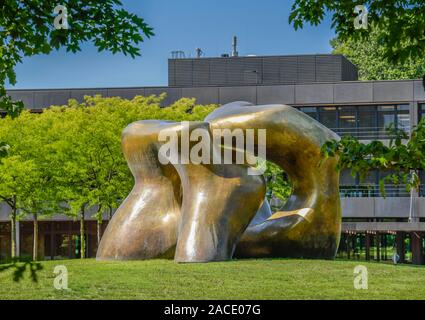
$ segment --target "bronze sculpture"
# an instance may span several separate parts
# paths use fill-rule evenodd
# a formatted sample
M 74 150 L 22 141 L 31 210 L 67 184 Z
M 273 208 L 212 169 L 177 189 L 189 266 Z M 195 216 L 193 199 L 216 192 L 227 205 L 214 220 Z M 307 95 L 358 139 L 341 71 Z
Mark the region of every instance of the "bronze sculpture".
M 244 163 L 216 164 L 210 155 L 209 163 L 194 163 L 182 161 L 168 164 L 161 164 L 161 148 L 164 144 L 159 137 L 164 130 L 171 131 L 181 138 L 184 134 L 181 124 L 161 121 L 140 121 L 132 124 L 123 131 L 123 150 L 135 180 L 135 187 L 109 223 L 98 250 L 97 258 L 101 260 L 115 259 L 122 260 L 134 259 L 173 258 L 178 262 L 202 262 L 228 260 L 233 256 L 245 258 L 256 257 L 289 257 L 334 258 L 339 241 L 341 218 L 339 192 L 339 175 L 335 169 L 336 159 L 323 159 L 319 149 L 326 140 L 339 138 L 336 134 L 305 114 L 291 107 L 284 105 L 255 106 L 245 102 L 236 102 L 218 108 L 207 117 L 204 122 L 191 122 L 188 126 L 188 133 L 201 129 L 211 134 L 214 130 L 227 129 L 231 130 L 266 129 L 266 141 L 262 146 L 257 133 L 255 139 L 255 150 L 265 147 L 267 158 L 285 170 L 293 182 L 293 194 L 281 211 L 272 214 L 265 199 L 265 182 L 262 175 L 248 175 L 248 152 L 231 146 L 233 155 L 243 155 Z M 217 148 L 224 148 L 222 142 L 218 146 L 211 142 L 208 146 L 213 155 Z M 180 141 L 176 148 L 180 157 L 185 146 Z M 190 141 L 189 150 L 195 147 L 196 141 Z

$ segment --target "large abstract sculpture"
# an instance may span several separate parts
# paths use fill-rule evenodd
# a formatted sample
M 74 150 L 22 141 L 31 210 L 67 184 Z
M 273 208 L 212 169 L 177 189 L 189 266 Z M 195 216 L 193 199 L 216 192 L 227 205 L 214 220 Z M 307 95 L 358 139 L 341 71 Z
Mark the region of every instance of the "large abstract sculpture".
M 134 188 L 115 214 L 104 234 L 96 257 L 101 260 L 122 260 L 164 258 L 173 258 L 178 262 L 202 262 L 227 260 L 233 257 L 292 257 L 331 258 L 335 256 L 339 240 L 341 222 L 339 192 L 339 176 L 335 169 L 336 159 L 322 157 L 320 150 L 325 141 L 339 138 L 336 134 L 302 112 L 285 105 L 273 105 L 257 106 L 244 102 L 236 102 L 218 108 L 207 117 L 204 122 L 190 122 L 186 133 L 183 124 L 160 121 L 139 121 L 128 126 L 123 133 L 123 151 L 135 179 Z M 265 148 L 268 160 L 278 165 L 290 176 L 293 186 L 292 196 L 281 211 L 272 214 L 265 198 L 266 185 L 263 176 L 250 174 L 251 162 L 247 160 L 252 155 L 244 148 L 230 147 L 234 159 L 242 154 L 243 163 L 214 161 L 214 155 L 222 156 L 221 149 L 229 149 L 228 145 L 211 141 L 203 151 L 211 151 L 207 162 L 182 161 L 183 157 L 176 162 L 165 164 L 161 161 L 162 149 L 167 142 L 161 137 L 165 131 L 175 133 L 179 142 L 175 149 L 180 157 L 186 151 L 195 151 L 197 141 L 190 141 L 188 147 L 182 142 L 187 134 L 203 132 L 210 138 L 216 130 L 244 131 L 264 129 L 266 140 L 262 142 L 256 130 L 253 150 Z

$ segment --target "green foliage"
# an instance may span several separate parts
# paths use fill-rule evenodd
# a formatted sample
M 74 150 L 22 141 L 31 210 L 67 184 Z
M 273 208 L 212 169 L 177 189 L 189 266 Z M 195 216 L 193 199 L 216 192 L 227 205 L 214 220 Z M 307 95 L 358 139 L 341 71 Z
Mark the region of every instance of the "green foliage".
M 266 171 L 264 175 L 266 179 L 267 187 L 267 197 L 269 201 L 273 198 L 279 198 L 282 202 L 286 202 L 290 196 L 292 192 L 292 186 L 286 173 L 278 166 L 270 162 L 267 162 L 267 167 Z
M 9 145 L 4 142 L 0 142 L 0 158 L 5 157 L 8 153 L 9 147 L 10 149 Z
M 132 100 L 118 98 L 86 97 L 82 104 L 70 99 L 68 106 L 52 106 L 41 114 L 34 114 L 24 110 L 20 116 L 13 118 L 8 116 L 0 120 L 0 140 L 8 141 L 10 145 L 8 151 L 0 161 L 0 198 L 16 208 L 22 214 L 34 213 L 42 215 L 54 213 L 63 213 L 76 217 L 89 207 L 116 208 L 129 192 L 132 186 L 132 177 L 121 151 L 121 131 L 132 122 L 145 119 L 161 119 L 178 121 L 185 120 L 201 120 L 214 109 L 214 105 L 202 106 L 196 105 L 194 99 L 182 99 L 163 109 L 160 105 L 166 95 L 158 96 L 136 97 Z
M 47 126 L 34 115 L 27 111 L 17 118 L 7 117 L 0 120 L 0 138 L 10 142 L 11 146 L 7 148 L 7 153 L 0 162 L 0 198 L 7 203 L 11 208 L 20 209 L 22 213 L 35 213 L 46 214 L 51 208 L 56 206 L 52 200 L 51 187 L 51 169 L 44 147 L 47 142 L 48 136 L 43 134 Z
M 16 78 L 14 69 L 17 64 L 22 62 L 22 57 L 49 53 L 53 50 L 63 47 L 68 51 L 75 52 L 80 51 L 82 42 L 91 41 L 100 51 L 107 50 L 113 53 L 121 52 L 134 58 L 140 55 L 140 49 L 136 46 L 144 40 L 144 36 L 148 38 L 154 35 L 152 28 L 147 25 L 143 19 L 134 14 L 122 9 L 122 3 L 118 0 L 65 0 L 60 2 L 52 0 L 33 0 L 29 1 L 9 0 L 2 0 L 0 4 L 0 109 L 4 109 L 11 115 L 16 116 L 23 108 L 22 102 L 13 102 L 6 94 L 4 87 L 5 83 L 16 84 Z M 64 5 L 68 11 L 68 21 L 69 29 L 56 30 L 53 25 L 55 16 L 54 9 L 59 4 Z
M 359 68 L 359 78 L 362 80 L 388 80 L 413 79 L 422 78 L 425 73 L 425 55 L 421 55 L 414 58 L 408 57 L 405 62 L 392 63 L 384 59 L 385 53 L 385 49 L 379 41 L 379 30 L 370 25 L 369 37 L 367 41 L 358 40 L 351 38 L 344 41 L 338 37 L 332 40 L 331 44 L 333 48 L 333 53 L 338 54 L 342 54 L 345 56 Z
M 391 173 L 380 180 L 380 191 L 385 197 L 384 184 L 387 182 L 397 185 L 402 183 L 405 184 L 408 191 L 412 188 L 418 189 L 421 183 L 420 179 L 417 172 L 420 170 L 425 170 L 425 119 L 422 119 L 418 125 L 414 129 L 410 137 L 402 130 L 396 130 L 389 128 L 395 138 L 391 139 L 388 146 L 381 141 L 372 141 L 366 144 L 359 142 L 356 138 L 349 136 L 342 137 L 341 140 L 335 140 L 327 141 L 322 147 L 322 153 L 327 157 L 339 157 L 337 169 L 350 169 L 353 176 L 359 174 L 361 179 L 365 178 L 370 170 L 374 169 Z M 408 143 L 403 143 L 406 139 Z
M 294 0 L 289 20 L 293 25 L 295 29 L 302 28 L 305 22 L 315 25 L 319 24 L 323 21 L 325 14 L 329 13 L 332 17 L 332 26 L 342 41 L 346 41 L 351 38 L 357 40 L 361 39 L 364 44 L 368 41 L 371 34 L 369 29 L 362 29 L 356 30 L 354 27 L 354 20 L 356 16 L 353 9 L 357 5 L 365 5 L 368 10 L 368 22 L 376 26 L 376 34 L 371 38 L 376 40 L 383 49 L 383 55 L 387 60 L 397 62 L 403 62 L 410 58 L 414 59 L 419 58 L 424 55 L 425 49 L 425 2 L 414 0 L 388 0 L 384 1 L 368 0 L 355 1 L 349 0 L 331 1 L 333 0 Z

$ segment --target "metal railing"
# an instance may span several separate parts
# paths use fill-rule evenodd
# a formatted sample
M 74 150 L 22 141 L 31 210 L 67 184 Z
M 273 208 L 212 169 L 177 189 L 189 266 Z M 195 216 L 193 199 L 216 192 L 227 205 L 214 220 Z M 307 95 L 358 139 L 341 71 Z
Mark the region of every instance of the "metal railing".
M 389 132 L 386 128 L 380 127 L 361 127 L 357 128 L 329 128 L 340 136 L 352 136 L 356 138 L 361 140 L 384 139 L 390 139 L 395 136 Z M 399 128 L 408 133 L 410 132 L 410 127 L 406 127 Z
M 356 186 L 340 186 L 340 195 L 342 198 L 357 197 L 382 197 L 384 196 L 380 191 L 379 185 L 374 185 L 366 186 L 358 185 Z M 409 193 L 404 185 L 397 186 L 389 185 L 385 185 L 385 197 L 410 197 L 410 191 Z

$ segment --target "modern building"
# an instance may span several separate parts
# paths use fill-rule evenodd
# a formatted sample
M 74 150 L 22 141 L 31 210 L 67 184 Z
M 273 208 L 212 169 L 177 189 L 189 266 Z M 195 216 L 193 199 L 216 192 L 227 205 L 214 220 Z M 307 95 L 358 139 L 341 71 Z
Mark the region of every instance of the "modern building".
M 235 101 L 247 101 L 257 104 L 287 104 L 299 109 L 341 135 L 352 135 L 366 142 L 375 139 L 388 142 L 392 136 L 384 129 L 391 123 L 408 132 L 416 125 L 421 117 L 425 117 L 425 92 L 422 80 L 384 81 L 357 81 L 357 67 L 341 55 L 299 55 L 295 56 L 198 58 L 194 59 L 169 59 L 169 87 L 109 88 L 32 90 L 8 90 L 9 94 L 16 100 L 23 100 L 27 108 L 37 112 L 48 106 L 66 104 L 68 99 L 73 98 L 81 101 L 84 95 L 100 94 L 107 97 L 116 96 L 131 98 L 137 95 L 168 94 L 164 104 L 169 104 L 183 97 L 195 97 L 200 104 L 223 104 Z M 409 194 L 403 186 L 386 186 L 386 199 L 380 195 L 378 181 L 386 172 L 372 172 L 364 182 L 346 172 L 342 172 L 340 190 L 343 209 L 343 228 L 339 256 L 344 258 L 357 259 L 391 260 L 393 253 L 397 251 L 401 261 L 417 264 L 424 264 L 425 204 L 425 185 L 416 193 Z M 78 253 L 78 223 L 62 217 L 40 222 L 41 252 L 46 257 L 75 257 Z M 0 252 L 4 255 L 9 252 L 10 232 L 7 206 L 2 206 L 0 213 Z M 19 229 L 20 249 L 22 254 L 30 254 L 32 242 L 31 221 L 21 221 Z M 88 253 L 92 257 L 96 252 L 95 221 L 87 223 Z M 423 182 L 425 177 L 421 172 Z

